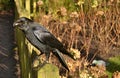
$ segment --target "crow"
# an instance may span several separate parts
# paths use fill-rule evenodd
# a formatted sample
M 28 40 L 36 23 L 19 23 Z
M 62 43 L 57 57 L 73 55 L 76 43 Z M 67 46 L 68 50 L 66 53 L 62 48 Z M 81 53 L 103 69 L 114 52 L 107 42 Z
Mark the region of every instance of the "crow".
M 43 54 L 45 54 L 46 58 L 44 62 L 48 62 L 49 61 L 50 53 L 51 52 L 56 56 L 57 56 L 61 64 L 69 71 L 69 69 L 62 55 L 60 54 L 62 53 L 67 55 L 73 59 L 74 59 L 74 56 L 69 53 L 64 47 L 62 43 L 56 38 L 55 37 L 54 35 L 49 32 L 46 28 L 36 22 L 35 22 L 32 20 L 25 17 L 22 17 L 20 18 L 14 22 L 13 26 L 16 27 L 17 27 L 21 30 L 22 30 L 25 35 L 25 36 L 30 43 L 38 49 L 41 53 L 40 55 Z

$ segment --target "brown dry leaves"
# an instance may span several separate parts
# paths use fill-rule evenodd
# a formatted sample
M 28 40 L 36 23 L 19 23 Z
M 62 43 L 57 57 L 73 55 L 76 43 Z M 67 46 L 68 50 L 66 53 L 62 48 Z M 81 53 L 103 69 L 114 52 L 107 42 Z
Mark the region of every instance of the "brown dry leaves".
M 113 78 L 120 78 L 120 72 L 117 71 L 113 73 Z
M 41 0 L 39 0 L 37 3 L 38 6 L 40 6 L 44 5 L 43 1 Z
M 106 68 L 103 66 L 97 66 L 93 67 L 87 68 L 83 70 L 82 70 L 80 74 L 80 78 L 108 78 L 108 77 L 105 71 L 106 71 Z
M 102 11 L 97 11 L 96 15 L 103 15 L 105 13 Z

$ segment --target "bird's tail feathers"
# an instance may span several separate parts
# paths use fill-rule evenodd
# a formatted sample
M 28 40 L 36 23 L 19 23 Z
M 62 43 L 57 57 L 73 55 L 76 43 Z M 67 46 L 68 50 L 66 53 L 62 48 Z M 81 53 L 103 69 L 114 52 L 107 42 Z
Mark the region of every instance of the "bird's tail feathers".
M 55 56 L 57 56 L 61 64 L 69 71 L 69 69 L 64 59 L 59 50 L 55 49 L 57 50 L 53 50 L 55 51 L 53 52 Z

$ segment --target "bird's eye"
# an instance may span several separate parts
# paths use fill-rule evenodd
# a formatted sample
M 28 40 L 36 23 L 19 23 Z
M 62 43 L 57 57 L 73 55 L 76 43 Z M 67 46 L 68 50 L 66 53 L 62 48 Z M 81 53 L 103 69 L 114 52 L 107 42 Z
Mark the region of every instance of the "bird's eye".
M 25 24 L 25 21 L 21 20 L 17 22 L 21 25 Z
M 24 21 L 20 20 L 19 23 L 24 23 Z

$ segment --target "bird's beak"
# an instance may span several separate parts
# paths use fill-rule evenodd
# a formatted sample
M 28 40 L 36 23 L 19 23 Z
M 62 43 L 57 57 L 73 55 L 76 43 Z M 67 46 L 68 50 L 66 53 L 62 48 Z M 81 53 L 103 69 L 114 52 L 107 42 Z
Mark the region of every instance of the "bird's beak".
M 17 22 L 14 22 L 13 25 L 13 27 L 16 27 L 17 26 L 21 24 Z

